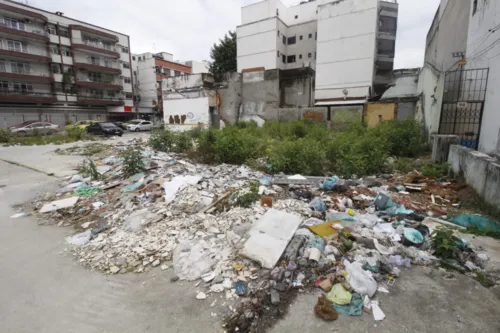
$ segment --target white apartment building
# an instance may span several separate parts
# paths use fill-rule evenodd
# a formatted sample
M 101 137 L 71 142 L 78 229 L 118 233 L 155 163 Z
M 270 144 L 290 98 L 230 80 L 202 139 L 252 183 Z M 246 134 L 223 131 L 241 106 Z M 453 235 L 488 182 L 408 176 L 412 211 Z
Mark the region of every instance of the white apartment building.
M 86 119 L 119 119 L 133 108 L 133 93 L 130 45 L 129 36 L 66 17 L 61 12 L 53 13 L 8 0 L 0 0 L 0 128 L 30 120 L 50 121 L 63 126 L 68 120 L 75 121 Z
M 371 95 L 383 93 L 386 85 L 390 82 L 393 68 L 397 27 L 398 5 L 396 1 L 364 0 L 330 0 L 304 1 L 295 6 L 287 7 L 279 0 L 265 0 L 242 8 L 242 23 L 237 29 L 238 72 L 252 71 L 258 69 L 276 69 L 285 70 L 309 67 L 316 71 L 315 82 L 315 99 L 317 105 L 328 105 L 332 101 L 339 100 L 364 101 Z

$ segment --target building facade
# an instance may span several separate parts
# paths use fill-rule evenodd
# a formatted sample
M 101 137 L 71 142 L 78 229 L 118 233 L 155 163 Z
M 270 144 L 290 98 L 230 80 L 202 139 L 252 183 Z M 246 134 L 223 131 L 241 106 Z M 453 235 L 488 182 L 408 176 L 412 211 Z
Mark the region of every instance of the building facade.
M 382 94 L 387 84 L 391 82 L 394 59 L 397 27 L 398 5 L 395 1 L 363 0 L 321 0 L 305 2 L 295 6 L 287 7 L 279 0 L 266 0 L 242 8 L 242 23 L 237 29 L 238 72 L 242 72 L 259 68 L 265 70 L 275 69 L 286 70 L 308 67 L 315 70 L 315 101 L 326 105 L 339 100 L 363 100 L 374 94 Z
M 45 120 L 64 126 L 67 121 L 76 121 L 84 119 L 104 120 L 117 118 L 133 109 L 133 88 L 129 36 L 66 17 L 60 12 L 52 13 L 11 1 L 0 0 L 0 126 L 5 127 L 29 120 Z
M 163 118 L 163 92 L 162 85 L 163 79 L 184 75 L 192 73 L 192 68 L 184 64 L 174 62 L 172 54 L 165 52 L 159 53 L 145 53 L 132 55 L 132 62 L 134 77 L 134 82 L 136 89 L 136 108 L 134 111 L 137 117 L 153 121 L 161 121 Z

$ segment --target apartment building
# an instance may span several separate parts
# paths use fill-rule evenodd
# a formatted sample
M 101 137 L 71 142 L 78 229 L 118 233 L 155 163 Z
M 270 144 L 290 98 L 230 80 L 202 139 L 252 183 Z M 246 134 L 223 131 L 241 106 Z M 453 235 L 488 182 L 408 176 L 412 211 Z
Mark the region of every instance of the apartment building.
M 239 72 L 253 71 L 257 69 L 267 70 L 271 69 L 290 70 L 305 67 L 315 70 L 315 102 L 320 105 L 328 105 L 336 101 L 358 101 L 363 104 L 369 96 L 383 93 L 387 84 L 391 82 L 394 59 L 397 27 L 398 5 L 396 1 L 364 0 L 328 0 L 304 1 L 297 5 L 288 7 L 279 0 L 265 0 L 242 8 L 242 24 L 237 27 L 237 56 Z
M 141 118 L 153 121 L 161 121 L 163 118 L 163 110 L 162 81 L 167 78 L 184 75 L 192 73 L 192 67 L 182 63 L 174 61 L 173 54 L 164 52 L 152 53 L 132 54 L 132 60 L 134 75 L 134 82 L 136 90 L 136 111 Z
M 130 45 L 129 36 L 66 17 L 60 12 L 53 13 L 8 0 L 0 0 L 0 128 L 30 120 L 50 121 L 62 126 L 69 120 L 96 119 L 100 120 L 121 119 L 124 114 L 133 112 L 133 93 Z

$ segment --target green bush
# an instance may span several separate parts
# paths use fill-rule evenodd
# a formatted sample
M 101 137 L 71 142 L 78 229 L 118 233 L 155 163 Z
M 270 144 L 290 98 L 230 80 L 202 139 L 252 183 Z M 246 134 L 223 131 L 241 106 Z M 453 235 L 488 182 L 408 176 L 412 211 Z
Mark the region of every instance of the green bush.
M 84 138 L 86 134 L 86 129 L 81 128 L 77 127 L 67 127 L 66 130 L 68 137 L 69 137 L 75 140 L 80 140 Z
M 204 163 L 211 163 L 215 162 L 215 148 L 214 148 L 217 138 L 217 134 L 221 132 L 217 131 L 210 128 L 201 132 L 197 142 L 196 152 L 193 157 L 197 160 Z
M 299 138 L 303 138 L 307 135 L 308 131 L 308 127 L 304 121 L 291 121 L 293 122 L 289 122 L 286 124 L 288 128 L 288 135 L 292 138 L 298 139 Z
M 319 175 L 323 175 L 323 170 L 325 163 L 325 151 L 323 145 L 315 140 L 303 138 L 293 141 L 286 141 L 280 142 L 268 149 L 268 161 L 271 165 L 271 171 L 276 173 L 283 172 L 287 174 Z
M 220 163 L 237 164 L 244 164 L 249 159 L 256 158 L 263 154 L 263 147 L 259 137 L 251 134 L 250 131 L 242 130 L 238 130 L 233 127 L 229 127 L 218 133 L 213 147 L 216 161 Z
M 262 130 L 265 135 L 271 138 L 277 139 L 281 139 L 287 136 L 286 129 L 283 124 L 277 121 L 266 121 L 263 126 Z
M 173 135 L 173 145 L 171 149 L 173 152 L 180 153 L 186 152 L 192 149 L 193 147 L 193 140 L 189 132 L 179 132 L 177 133 L 172 133 Z
M 164 152 L 169 152 L 172 148 L 174 144 L 175 139 L 174 137 L 174 133 L 167 129 L 154 129 L 151 133 L 149 141 L 149 144 L 151 148 L 157 151 Z
M 425 142 L 421 126 L 418 122 L 413 119 L 407 119 L 405 120 L 392 120 L 383 122 L 373 129 L 376 136 L 383 138 L 389 143 L 389 152 L 390 156 L 405 157 L 416 157 L 425 149 Z
M 202 135 L 203 129 L 204 128 L 199 127 L 195 127 L 185 132 L 193 139 L 198 139 Z
M 123 171 L 126 176 L 131 176 L 136 174 L 144 170 L 144 163 L 142 160 L 142 155 L 140 151 L 133 148 L 129 148 L 121 154 L 123 158 Z
M 7 143 L 9 142 L 10 134 L 8 129 L 0 129 L 0 143 Z
M 422 172 L 424 176 L 439 179 L 443 178 L 447 176 L 448 176 L 450 165 L 447 163 L 438 163 L 434 164 L 429 164 L 423 165 L 420 169 Z

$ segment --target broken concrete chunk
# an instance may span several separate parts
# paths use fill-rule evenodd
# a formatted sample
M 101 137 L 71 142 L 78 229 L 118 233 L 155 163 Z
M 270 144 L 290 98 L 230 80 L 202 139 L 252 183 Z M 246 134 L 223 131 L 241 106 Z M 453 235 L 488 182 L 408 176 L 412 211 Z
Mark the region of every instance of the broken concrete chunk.
M 274 290 L 271 290 L 270 295 L 271 299 L 271 303 L 274 305 L 278 305 L 280 302 L 280 296 L 278 292 L 278 291 Z
M 63 209 L 72 207 L 78 202 L 79 198 L 80 197 L 72 197 L 64 199 L 63 199 L 51 202 L 51 203 L 46 204 L 41 208 L 39 212 L 41 213 L 45 213 L 60 210 L 58 209 Z

